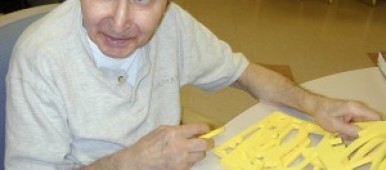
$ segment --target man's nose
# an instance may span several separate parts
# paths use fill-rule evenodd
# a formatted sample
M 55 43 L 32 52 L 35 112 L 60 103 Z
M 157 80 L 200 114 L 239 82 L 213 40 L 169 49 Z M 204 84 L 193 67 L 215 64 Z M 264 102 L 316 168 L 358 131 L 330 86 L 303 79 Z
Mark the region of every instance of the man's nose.
M 118 3 L 116 4 L 115 11 L 113 11 L 113 27 L 114 31 L 118 32 L 118 33 L 123 31 L 127 25 L 128 23 L 129 17 L 130 19 L 129 12 L 128 1 L 126 0 L 118 0 Z

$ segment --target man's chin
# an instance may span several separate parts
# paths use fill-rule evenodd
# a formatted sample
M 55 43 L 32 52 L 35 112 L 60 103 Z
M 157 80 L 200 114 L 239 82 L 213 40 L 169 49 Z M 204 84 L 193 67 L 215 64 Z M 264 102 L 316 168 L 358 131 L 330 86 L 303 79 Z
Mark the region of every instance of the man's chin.
M 103 54 L 111 58 L 125 58 L 129 56 L 134 52 L 132 51 L 125 50 L 123 49 L 112 49 L 108 50 L 101 50 Z
M 124 45 L 114 45 L 106 43 L 101 43 L 100 48 L 101 52 L 105 55 L 112 58 L 125 58 L 131 55 L 135 50 L 134 46 L 135 46 L 134 43 L 128 43 Z M 134 50 L 131 49 L 133 49 L 134 47 Z

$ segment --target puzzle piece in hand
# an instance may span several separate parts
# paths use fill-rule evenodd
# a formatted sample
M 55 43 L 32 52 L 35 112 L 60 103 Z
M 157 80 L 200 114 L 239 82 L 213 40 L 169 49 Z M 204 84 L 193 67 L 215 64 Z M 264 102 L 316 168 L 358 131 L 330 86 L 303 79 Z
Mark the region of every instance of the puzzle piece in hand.
M 238 170 L 281 169 L 289 169 L 300 170 L 309 168 L 318 169 L 334 169 L 351 170 L 362 166 L 366 164 L 371 164 L 371 169 L 386 168 L 386 162 L 384 158 L 386 154 L 386 132 L 382 132 L 382 126 L 386 127 L 386 122 L 359 123 L 358 125 L 364 129 L 359 133 L 360 137 L 347 146 L 342 139 L 331 133 L 324 130 L 314 123 L 309 122 L 292 117 L 280 112 L 275 112 L 265 119 L 247 129 L 241 133 L 215 149 L 215 153 L 221 158 L 221 164 L 231 170 Z

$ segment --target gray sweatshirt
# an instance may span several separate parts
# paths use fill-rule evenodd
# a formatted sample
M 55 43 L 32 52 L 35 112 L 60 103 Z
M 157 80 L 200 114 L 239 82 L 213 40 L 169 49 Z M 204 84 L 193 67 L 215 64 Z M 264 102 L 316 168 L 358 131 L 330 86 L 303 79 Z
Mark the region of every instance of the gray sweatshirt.
M 89 164 L 102 157 L 120 150 L 131 145 L 144 135 L 161 125 L 178 125 L 180 121 L 180 87 L 187 84 L 195 85 L 207 90 L 216 90 L 228 86 L 238 78 L 248 65 L 246 58 L 241 54 L 233 53 L 230 47 L 214 35 L 185 11 L 175 4 L 171 4 L 160 26 L 154 36 L 143 48 L 144 52 L 137 58 L 140 65 L 133 85 L 119 80 L 120 72 L 115 70 L 98 68 L 91 56 L 91 52 L 85 36 L 82 32 L 82 19 L 79 0 L 69 0 L 29 27 L 20 38 L 15 47 L 6 81 L 7 85 L 6 162 L 6 170 L 40 170 L 69 169 Z

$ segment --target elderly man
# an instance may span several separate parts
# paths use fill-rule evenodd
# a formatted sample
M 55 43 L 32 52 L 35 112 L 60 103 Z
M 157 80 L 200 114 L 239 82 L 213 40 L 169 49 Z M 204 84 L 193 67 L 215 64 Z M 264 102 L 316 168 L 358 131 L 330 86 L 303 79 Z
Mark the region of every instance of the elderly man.
M 208 127 L 202 124 L 180 125 L 180 87 L 187 84 L 195 85 L 206 90 L 216 90 L 231 85 L 244 90 L 262 101 L 283 104 L 298 109 L 315 116 L 316 121 L 323 127 L 349 138 L 357 136 L 357 128 L 349 123 L 355 121 L 380 120 L 379 114 L 358 102 L 330 99 L 305 91 L 280 75 L 255 64 L 249 63 L 242 54 L 234 53 L 228 45 L 216 38 L 213 34 L 177 5 L 167 0 L 68 0 L 27 29 L 18 42 L 14 52 L 7 78 L 7 135 L 6 170 L 38 169 L 42 170 L 65 169 L 102 170 L 126 170 L 133 169 L 162 170 L 185 170 L 204 158 L 207 150 L 211 149 L 213 145 L 211 140 L 196 137 L 209 131 Z

